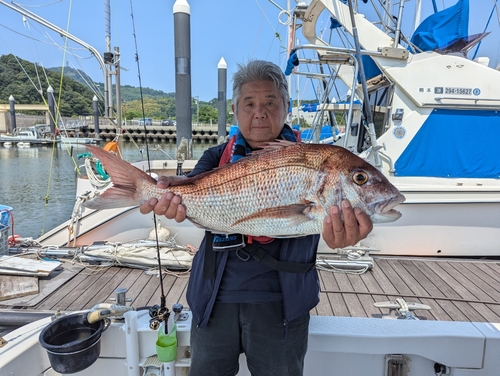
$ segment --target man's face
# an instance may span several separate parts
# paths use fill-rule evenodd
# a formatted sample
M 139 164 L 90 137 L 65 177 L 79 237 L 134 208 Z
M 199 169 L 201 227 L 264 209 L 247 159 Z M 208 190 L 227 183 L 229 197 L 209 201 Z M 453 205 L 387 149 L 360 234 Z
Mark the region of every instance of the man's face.
M 235 113 L 240 131 L 249 145 L 253 148 L 263 147 L 267 142 L 274 141 L 279 135 L 284 125 L 287 115 L 287 109 L 277 89 L 272 81 L 253 81 L 244 84 L 241 88 L 241 95 L 235 109 L 233 103 L 233 112 Z

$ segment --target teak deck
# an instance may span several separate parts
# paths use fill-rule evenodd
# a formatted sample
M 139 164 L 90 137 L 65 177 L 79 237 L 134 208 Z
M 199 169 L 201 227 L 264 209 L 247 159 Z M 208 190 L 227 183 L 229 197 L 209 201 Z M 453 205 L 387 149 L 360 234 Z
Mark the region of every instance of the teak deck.
M 500 322 L 500 263 L 495 261 L 452 259 L 435 259 L 388 257 L 374 257 L 375 266 L 367 272 L 359 275 L 325 271 L 320 271 L 321 293 L 321 300 L 311 314 L 356 317 L 379 317 L 388 314 L 388 310 L 375 307 L 373 302 L 382 302 L 402 297 L 408 302 L 422 303 L 431 306 L 431 311 L 420 310 L 414 313 L 421 319 L 451 321 Z M 111 267 L 95 271 L 65 264 L 66 270 L 73 269 L 58 285 L 41 280 L 40 294 L 15 301 L 0 301 L 0 308 L 45 311 L 67 311 L 89 309 L 99 303 L 110 302 L 116 288 L 125 286 L 128 290 L 127 297 L 132 300 L 127 303 L 137 308 L 159 304 L 161 292 L 158 277 L 149 275 L 142 270 L 123 267 Z M 187 305 L 185 296 L 188 279 L 188 273 L 181 276 L 168 275 L 164 277 L 163 283 L 167 308 L 176 303 Z M 47 287 L 51 285 L 52 291 Z

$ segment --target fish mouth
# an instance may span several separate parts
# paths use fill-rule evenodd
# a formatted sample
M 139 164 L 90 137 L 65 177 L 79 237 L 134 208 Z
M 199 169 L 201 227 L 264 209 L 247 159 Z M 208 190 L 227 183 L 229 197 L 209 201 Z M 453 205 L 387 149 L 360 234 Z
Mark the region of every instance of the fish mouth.
M 380 201 L 379 201 L 372 204 L 373 209 L 372 222 L 380 223 L 387 222 L 391 222 L 399 219 L 402 215 L 400 212 L 394 209 L 395 207 L 405 201 L 405 195 L 399 194 L 389 199 Z

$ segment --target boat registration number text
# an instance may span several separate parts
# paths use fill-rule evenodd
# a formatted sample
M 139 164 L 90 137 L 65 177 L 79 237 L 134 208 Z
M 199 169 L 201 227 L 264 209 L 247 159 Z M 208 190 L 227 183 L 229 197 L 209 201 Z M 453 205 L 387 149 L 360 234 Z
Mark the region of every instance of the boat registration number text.
M 460 95 L 471 95 L 472 93 L 472 89 L 470 88 L 463 88 L 449 87 L 445 87 L 445 94 Z

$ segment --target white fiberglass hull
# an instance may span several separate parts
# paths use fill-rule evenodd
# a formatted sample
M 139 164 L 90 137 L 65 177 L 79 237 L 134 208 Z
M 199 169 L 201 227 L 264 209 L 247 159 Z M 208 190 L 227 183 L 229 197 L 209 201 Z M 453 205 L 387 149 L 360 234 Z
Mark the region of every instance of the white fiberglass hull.
M 61 139 L 61 143 L 66 144 L 78 144 L 83 145 L 94 144 L 98 141 L 94 138 L 84 137 L 63 137 L 62 135 Z
M 382 224 L 376 224 L 371 234 L 360 244 L 381 250 L 376 254 L 391 255 L 440 256 L 457 256 L 461 257 L 478 256 L 500 256 L 500 249 L 498 245 L 500 241 L 500 191 L 496 189 L 477 191 L 440 190 L 422 189 L 418 190 L 399 187 L 407 200 L 396 208 L 403 214 L 401 218 L 394 222 Z
M 410 368 L 412 374 L 419 375 L 434 374 L 435 365 L 443 366 L 443 374 L 484 376 L 495 374 L 500 367 L 500 360 L 497 355 L 500 351 L 500 328 L 499 324 L 460 322 L 448 322 L 412 320 L 387 320 L 376 318 L 360 318 L 311 316 L 308 350 L 305 361 L 304 376 L 331 375 L 388 375 L 388 365 L 396 369 L 401 361 L 401 369 Z M 159 334 L 149 328 L 149 316 L 146 311 L 126 312 L 124 321 L 115 321 L 102 333 L 100 357 L 88 368 L 74 375 L 104 376 L 113 375 L 139 376 L 144 374 L 146 358 L 156 355 L 156 340 Z M 51 368 L 46 351 L 38 342 L 41 330 L 51 322 L 49 317 L 27 325 L 7 334 L 4 338 L 7 342 L 0 350 L 0 368 L 5 375 L 60 375 Z M 191 324 L 189 320 L 177 323 L 178 354 L 175 361 L 168 363 L 156 361 L 156 365 L 148 369 L 149 374 L 170 376 L 185 375 L 189 366 L 189 336 Z M 240 376 L 250 375 L 243 354 L 240 358 Z M 161 371 L 154 367 L 168 368 Z
M 404 214 L 396 222 L 375 224 L 373 230 L 360 245 L 379 250 L 376 254 L 385 255 L 443 256 L 467 257 L 472 256 L 500 256 L 500 249 L 497 245 L 500 241 L 500 183 L 485 179 L 469 182 L 464 179 L 454 182 L 449 179 L 407 178 L 388 177 L 406 197 L 406 201 L 395 209 Z M 48 232 L 37 240 L 43 245 L 74 246 L 89 245 L 96 242 L 127 242 L 148 237 L 154 228 L 153 215 L 142 215 L 136 207 L 102 210 L 84 209 L 78 221 L 69 221 Z M 162 226 L 168 229 L 175 237 L 177 244 L 199 246 L 205 232 L 186 221 L 180 223 L 161 217 Z M 86 192 L 94 190 L 88 179 L 78 178 L 77 183 L 77 195 L 81 197 Z M 321 240 L 318 252 L 325 253 L 334 252 Z M 163 166 L 168 162 L 171 169 L 176 167 L 175 161 L 153 161 L 159 166 Z M 139 168 L 146 169 L 143 162 L 134 164 Z
M 362 246 L 378 249 L 377 255 L 450 256 L 468 257 L 473 256 L 500 256 L 500 202 L 431 202 L 412 202 L 411 198 L 397 208 L 404 215 L 396 222 L 376 224 L 366 240 L 361 241 Z M 76 246 L 89 245 L 96 242 L 125 242 L 148 237 L 154 226 L 152 215 L 142 215 L 137 208 L 124 208 L 99 211 L 87 210 L 77 226 L 79 236 L 74 243 L 68 229 L 70 222 L 65 223 L 38 239 L 43 245 Z M 161 222 L 175 237 L 177 244 L 198 246 L 205 232 L 187 221 L 180 223 L 162 217 Z M 332 252 L 322 240 L 319 247 L 319 252 L 326 253 Z

